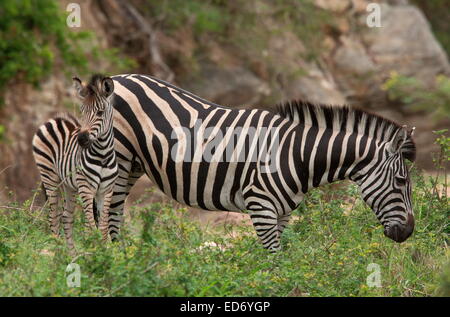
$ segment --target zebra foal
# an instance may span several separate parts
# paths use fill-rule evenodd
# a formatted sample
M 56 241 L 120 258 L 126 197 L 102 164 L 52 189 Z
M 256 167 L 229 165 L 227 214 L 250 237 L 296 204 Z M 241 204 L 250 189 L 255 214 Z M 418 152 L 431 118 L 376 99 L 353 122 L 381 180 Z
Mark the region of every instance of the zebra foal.
M 114 88 L 114 84 L 111 78 L 100 75 L 93 75 L 88 85 L 83 84 L 79 78 L 73 78 L 78 97 L 81 101 L 81 119 L 79 120 L 70 115 L 65 115 L 53 118 L 39 127 L 32 140 L 34 158 L 41 177 L 42 185 L 50 207 L 49 220 L 51 232 L 58 237 L 60 230 L 61 215 L 66 240 L 70 251 L 74 254 L 73 229 L 73 208 L 76 192 L 81 196 L 84 211 L 88 227 L 96 228 L 93 209 L 94 199 L 100 216 L 99 225 L 104 241 L 108 236 L 108 215 L 114 184 L 118 174 L 117 169 L 116 155 L 114 150 L 113 113 L 112 99 Z M 62 214 L 58 209 L 58 190 L 64 191 L 64 210 Z

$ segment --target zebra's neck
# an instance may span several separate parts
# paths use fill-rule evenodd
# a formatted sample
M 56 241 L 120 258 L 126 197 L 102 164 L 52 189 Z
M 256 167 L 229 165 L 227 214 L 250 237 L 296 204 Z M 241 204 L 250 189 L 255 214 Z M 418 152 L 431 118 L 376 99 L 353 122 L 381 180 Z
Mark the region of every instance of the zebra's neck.
M 80 150 L 85 153 L 85 155 L 97 161 L 99 165 L 104 165 L 111 160 L 111 157 L 115 155 L 114 146 L 114 136 L 112 127 L 108 128 L 105 133 L 104 133 L 97 139 L 92 143 L 90 147 L 86 149 Z
M 114 138 L 113 131 L 114 130 L 110 129 L 105 134 L 100 137 L 92 144 L 92 148 L 95 149 L 96 153 L 100 154 L 100 156 L 103 156 L 105 160 L 106 159 L 112 154 L 114 153 Z
M 368 136 L 354 132 L 333 130 L 304 125 L 299 125 L 294 136 L 296 138 L 293 149 L 294 162 L 300 162 L 297 170 L 297 176 L 300 181 L 300 189 L 304 194 L 311 188 L 341 180 L 348 179 L 356 181 L 365 175 L 375 163 L 378 157 L 379 149 L 386 142 L 381 142 Z

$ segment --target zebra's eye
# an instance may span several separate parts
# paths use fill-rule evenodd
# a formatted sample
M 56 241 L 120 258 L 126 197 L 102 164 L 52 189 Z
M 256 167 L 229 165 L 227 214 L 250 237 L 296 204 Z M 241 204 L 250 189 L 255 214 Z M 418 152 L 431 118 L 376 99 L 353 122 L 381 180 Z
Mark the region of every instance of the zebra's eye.
M 104 111 L 102 110 L 98 110 L 97 112 L 97 116 L 100 117 L 103 115 Z
M 396 185 L 400 187 L 405 186 L 407 181 L 406 178 L 407 177 L 397 176 L 395 178 Z

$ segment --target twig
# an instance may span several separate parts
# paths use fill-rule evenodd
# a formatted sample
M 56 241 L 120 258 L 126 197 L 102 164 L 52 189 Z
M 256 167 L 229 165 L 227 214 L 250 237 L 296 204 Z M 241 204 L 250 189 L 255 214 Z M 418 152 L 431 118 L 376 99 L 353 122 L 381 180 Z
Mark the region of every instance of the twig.
M 336 238 L 332 238 L 334 239 L 328 244 L 330 245 L 326 246 L 324 250 L 329 253 L 329 248 L 331 248 L 331 246 L 335 244 L 336 240 Z
M 174 74 L 168 66 L 163 60 L 159 51 L 158 46 L 156 43 L 156 35 L 149 23 L 145 19 L 132 5 L 126 2 L 120 2 L 123 6 L 134 19 L 138 26 L 148 37 L 148 49 L 150 57 L 152 61 L 155 65 L 159 67 L 162 72 L 163 73 L 158 75 L 164 77 L 164 80 L 171 81 L 175 78 Z
M 10 165 L 4 168 L 4 169 L 0 171 L 0 175 L 5 171 L 13 166 L 14 165 Z
M 85 252 L 83 253 L 82 253 L 78 255 L 75 256 L 71 261 L 71 263 L 75 263 L 76 259 L 77 261 L 78 259 L 79 258 L 86 255 L 90 255 L 94 254 L 90 252 Z

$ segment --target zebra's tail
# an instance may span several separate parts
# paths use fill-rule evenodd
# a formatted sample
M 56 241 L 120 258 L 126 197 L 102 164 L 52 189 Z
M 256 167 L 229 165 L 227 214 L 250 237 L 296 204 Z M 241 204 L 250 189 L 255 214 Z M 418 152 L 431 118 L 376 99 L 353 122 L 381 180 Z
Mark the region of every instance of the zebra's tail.
M 95 222 L 98 228 L 99 217 L 99 213 L 95 199 L 94 197 L 93 208 L 93 213 Z
M 44 201 L 45 203 L 48 199 L 48 196 L 47 196 L 45 187 L 41 181 L 41 190 L 44 196 Z

